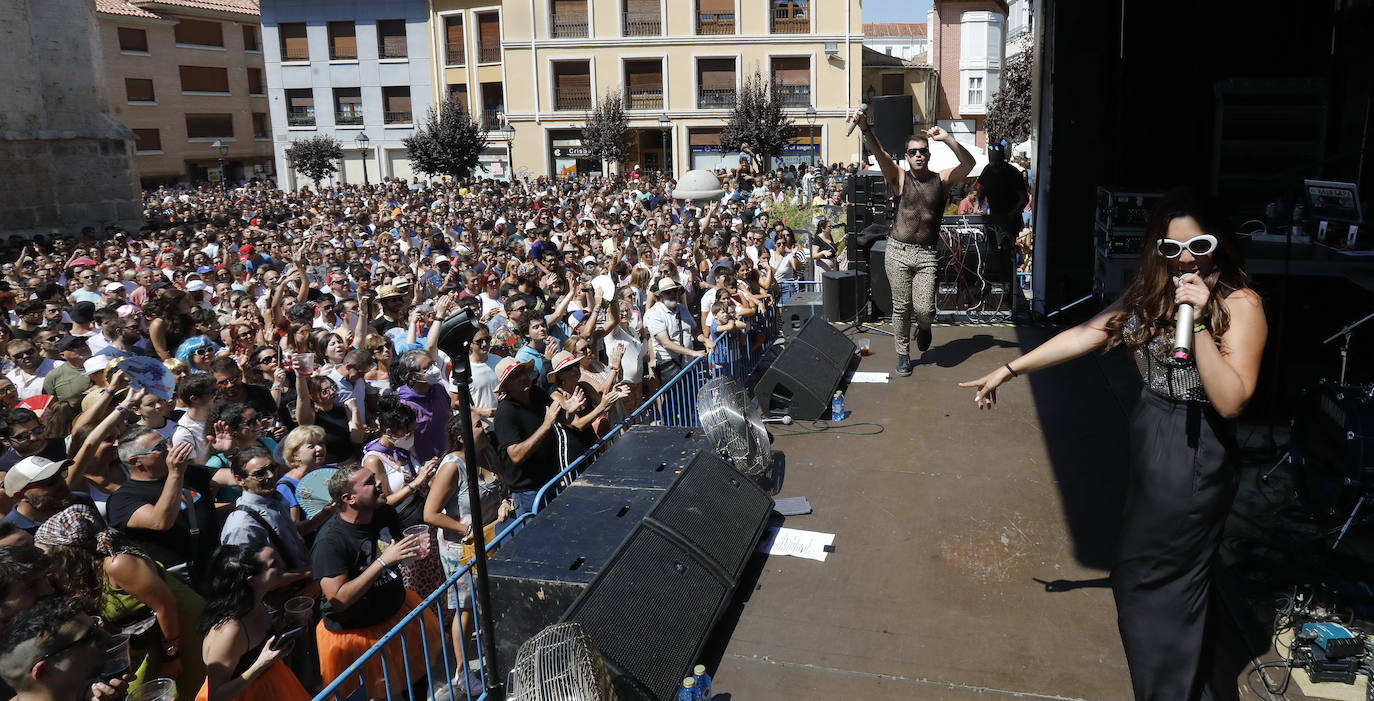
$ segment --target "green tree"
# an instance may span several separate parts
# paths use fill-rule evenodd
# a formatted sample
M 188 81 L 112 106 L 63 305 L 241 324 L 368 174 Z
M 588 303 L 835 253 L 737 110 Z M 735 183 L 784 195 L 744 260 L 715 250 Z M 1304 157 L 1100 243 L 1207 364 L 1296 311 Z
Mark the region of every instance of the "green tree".
M 628 127 L 621 94 L 616 88 L 606 92 L 592 111 L 587 113 L 582 131 L 582 145 L 590 150 L 591 157 L 613 163 L 621 163 L 627 158 L 629 150 L 627 141 Z
M 793 120 L 783 112 L 781 97 L 765 79 L 757 68 L 745 81 L 729 121 L 721 132 L 721 146 L 724 151 L 737 151 L 744 144 L 748 144 L 751 151 L 763 161 L 762 168 L 770 168 L 773 159 L 781 156 L 785 147 L 796 138 L 797 132 Z
M 338 164 L 342 157 L 342 143 L 331 136 L 322 134 L 293 141 L 291 146 L 286 150 L 286 155 L 296 170 L 304 174 L 314 182 L 315 189 L 319 189 L 320 181 L 330 177 L 339 170 Z
M 1000 88 L 988 104 L 986 126 L 989 143 L 995 143 L 1004 139 L 1013 145 L 1027 140 L 1031 134 L 1032 101 L 1031 78 L 1032 64 L 1030 51 L 1023 52 L 1005 61 L 1001 75 Z
M 449 98 L 441 104 L 438 109 L 431 108 L 423 125 L 410 137 L 402 139 L 415 169 L 430 176 L 445 175 L 455 179 L 467 178 L 479 164 L 479 156 L 488 143 L 488 132 L 474 120 L 462 103 Z

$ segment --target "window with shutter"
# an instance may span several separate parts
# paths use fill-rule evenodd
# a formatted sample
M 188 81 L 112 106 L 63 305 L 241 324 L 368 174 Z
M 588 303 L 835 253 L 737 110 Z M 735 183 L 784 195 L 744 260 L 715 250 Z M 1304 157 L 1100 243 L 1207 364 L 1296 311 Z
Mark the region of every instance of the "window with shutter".
M 713 59 L 700 59 L 698 63 L 698 108 L 707 109 L 734 107 L 736 99 L 735 59 L 731 58 L 717 58 Z
M 659 0 L 626 0 L 623 32 L 625 36 L 653 36 L 662 34 L 662 29 Z
M 810 27 L 809 0 L 769 0 L 772 7 L 771 14 L 771 31 L 776 34 L 799 34 L 809 33 Z
M 735 9 L 734 0 L 698 0 L 697 9 L 697 34 L 702 35 L 735 34 Z
M 341 126 L 361 126 L 363 122 L 363 107 L 360 88 L 335 88 L 333 91 L 335 103 L 335 124 Z
M 181 19 L 174 28 L 175 43 L 188 45 L 224 47 L 221 23 L 217 22 L 186 19 Z
M 587 0 L 553 0 L 551 7 L 551 13 L 550 34 L 552 38 L 584 38 L 588 36 L 588 19 Z
M 407 46 L 405 20 L 377 20 L 377 26 L 379 58 L 384 59 L 398 59 L 407 57 Z
M 295 22 L 293 23 L 283 23 L 278 25 L 282 55 L 282 60 L 288 62 L 303 62 L 309 60 L 308 42 L 305 22 Z
M 478 14 L 479 59 L 479 63 L 492 63 L 500 61 L 500 25 L 497 13 L 489 13 Z
M 179 66 L 182 92 L 189 93 L 209 93 L 226 94 L 230 93 L 227 69 L 219 67 L 191 66 Z
M 591 108 L 590 64 L 586 61 L 561 61 L 554 64 L 555 110 L 577 110 L 584 111 Z
M 234 134 L 231 114 L 186 114 L 185 119 L 188 137 L 193 139 L 232 138 Z
M 386 124 L 408 124 L 412 123 L 410 86 L 393 86 L 391 87 L 383 87 L 384 120 Z
M 262 69 L 251 67 L 246 69 L 247 74 L 248 90 L 250 95 L 259 95 L 264 94 L 264 90 L 263 73 Z
M 136 152 L 142 153 L 147 152 L 158 152 L 162 150 L 160 139 L 160 130 L 155 128 L 150 129 L 134 129 L 132 130 L 136 140 L 135 148 Z
M 445 17 L 446 45 L 446 65 L 453 66 L 465 66 L 464 45 L 464 28 L 461 15 Z
M 132 28 L 124 27 L 118 27 L 117 31 L 119 46 L 121 51 L 126 51 L 147 53 L 148 49 L 147 32 L 143 29 Z
M 287 104 L 287 122 L 289 127 L 315 127 L 315 109 L 313 91 L 308 88 L 304 89 L 289 89 L 285 91 Z
M 772 77 L 772 84 L 784 107 L 806 107 L 811 105 L 810 86 L 810 66 L 809 59 L 804 57 L 775 57 L 771 59 Z
M 330 60 L 357 60 L 356 25 L 350 21 L 329 22 L 327 27 L 330 45 Z
M 254 138 L 259 139 L 265 139 L 270 138 L 270 127 L 267 113 L 252 113 L 252 118 Z
M 662 61 L 658 59 L 650 60 L 633 60 L 625 62 L 626 83 L 626 109 L 663 109 L 663 80 Z
M 155 102 L 155 97 L 153 81 L 151 79 L 129 78 L 125 78 L 126 94 L 128 103 L 150 103 Z

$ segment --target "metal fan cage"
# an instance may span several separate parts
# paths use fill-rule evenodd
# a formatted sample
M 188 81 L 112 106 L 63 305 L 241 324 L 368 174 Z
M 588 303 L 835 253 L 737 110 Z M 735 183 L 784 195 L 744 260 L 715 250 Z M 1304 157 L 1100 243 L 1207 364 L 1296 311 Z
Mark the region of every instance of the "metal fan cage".
M 521 645 L 511 672 L 511 687 L 509 697 L 512 701 L 616 701 L 609 672 L 591 637 L 579 623 L 566 622 L 550 625 Z
M 717 377 L 705 383 L 698 391 L 696 404 L 699 424 L 718 452 L 731 461 L 740 472 L 747 475 L 757 475 L 766 471 L 771 461 L 771 445 L 757 404 L 751 400 L 739 382 L 729 377 Z

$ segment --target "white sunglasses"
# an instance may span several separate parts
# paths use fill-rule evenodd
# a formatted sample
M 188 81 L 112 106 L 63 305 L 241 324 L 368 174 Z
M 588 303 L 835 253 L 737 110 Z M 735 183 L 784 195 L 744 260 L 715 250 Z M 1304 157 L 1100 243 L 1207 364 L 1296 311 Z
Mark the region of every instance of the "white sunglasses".
M 1185 248 L 1194 256 L 1201 256 L 1211 254 L 1216 248 L 1219 240 L 1212 234 L 1202 234 L 1182 242 L 1167 238 L 1157 240 L 1157 250 L 1160 255 L 1170 259 L 1179 257 Z

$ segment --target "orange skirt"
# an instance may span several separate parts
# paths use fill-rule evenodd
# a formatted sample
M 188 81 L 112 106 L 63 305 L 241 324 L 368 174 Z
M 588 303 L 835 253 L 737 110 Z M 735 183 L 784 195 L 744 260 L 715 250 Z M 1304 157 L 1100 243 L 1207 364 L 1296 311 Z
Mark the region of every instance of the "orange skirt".
M 342 684 L 337 691 L 339 695 L 346 696 L 359 687 L 356 678 L 359 671 L 369 699 L 385 698 L 388 678 L 394 694 L 405 692 L 411 681 L 425 674 L 427 663 L 439 660 L 442 654 L 439 622 L 433 611 L 426 609 L 419 618 L 410 622 L 398 638 L 394 638 L 375 656 L 354 673 L 355 682 Z M 387 620 L 369 627 L 335 632 L 327 630 L 323 621 L 317 624 L 316 632 L 322 678 L 327 686 L 422 602 L 421 596 L 407 589 L 404 603 L 398 612 Z M 406 646 L 403 658 L 401 638 Z M 383 660 L 386 665 L 386 676 L 383 675 Z
M 243 691 L 234 698 L 239 699 L 271 699 L 275 701 L 310 701 L 311 696 L 283 660 L 279 660 L 255 680 Z M 209 701 L 208 682 L 200 687 L 196 701 Z

